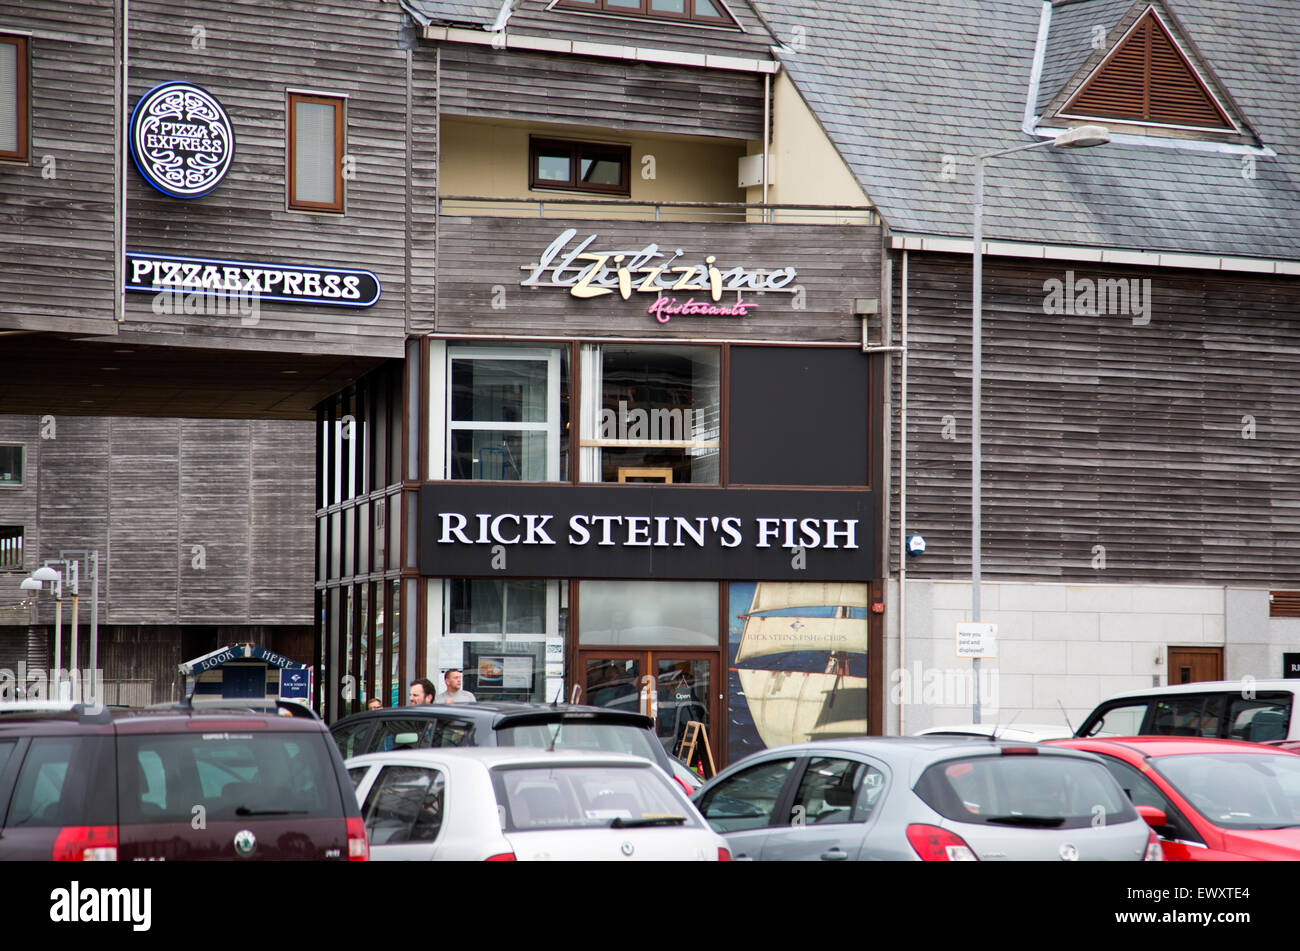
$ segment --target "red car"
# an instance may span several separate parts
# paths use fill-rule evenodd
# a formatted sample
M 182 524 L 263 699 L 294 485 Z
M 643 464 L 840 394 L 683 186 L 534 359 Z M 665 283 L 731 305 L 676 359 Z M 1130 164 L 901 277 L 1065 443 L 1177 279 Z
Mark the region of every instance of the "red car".
M 1300 755 L 1257 743 L 1207 738 L 1145 737 L 1052 740 L 1045 743 L 1098 754 L 1160 839 L 1166 861 L 1239 860 L 1300 860 Z

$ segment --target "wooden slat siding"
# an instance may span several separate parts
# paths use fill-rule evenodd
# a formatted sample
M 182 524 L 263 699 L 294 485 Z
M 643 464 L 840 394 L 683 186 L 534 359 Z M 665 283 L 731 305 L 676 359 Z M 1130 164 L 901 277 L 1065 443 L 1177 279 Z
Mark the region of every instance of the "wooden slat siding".
M 859 342 L 862 322 L 852 314 L 852 299 L 879 296 L 879 230 L 875 227 L 600 221 L 443 216 L 437 327 L 441 333 L 506 334 L 538 334 L 568 336 L 735 338 L 830 342 Z M 806 310 L 793 310 L 791 294 L 745 295 L 759 304 L 747 317 L 674 317 L 663 325 L 645 312 L 655 295 L 635 293 L 625 302 L 617 293 L 585 302 L 573 297 L 566 288 L 519 286 L 528 273 L 521 266 L 537 262 L 542 251 L 569 226 L 579 229 L 575 243 L 595 231 L 599 248 L 639 248 L 653 242 L 665 248 L 686 250 L 683 261 L 702 264 L 705 254 L 715 254 L 720 269 L 797 267 L 796 285 L 806 288 Z M 506 287 L 506 308 L 494 311 L 491 304 L 494 285 Z M 724 294 L 723 301 L 734 300 L 734 293 Z M 679 301 L 693 295 L 678 292 Z M 709 295 L 696 291 L 697 300 Z
M 0 606 L 7 607 L 21 598 L 18 586 L 22 580 L 40 565 L 38 519 L 38 482 L 40 470 L 39 418 L 28 416 L 0 415 L 0 445 L 24 445 L 26 449 L 24 465 L 24 481 L 22 487 L 0 487 L 0 524 L 22 526 L 24 531 L 22 568 L 6 569 L 0 572 Z M 17 620 L 7 619 L 3 623 L 27 624 L 29 616 L 25 608 Z
M 178 558 L 179 535 L 180 421 L 115 418 L 111 419 L 111 442 L 107 571 L 110 588 L 107 604 L 109 618 L 116 624 L 163 624 L 176 622 L 180 578 Z
M 443 114 L 514 119 L 538 123 L 573 124 L 601 129 L 629 129 L 752 140 L 762 138 L 763 79 L 753 74 L 505 50 L 441 43 Z
M 347 352 L 359 355 L 401 357 L 405 331 L 405 53 L 397 47 L 402 13 L 397 4 L 348 2 L 290 2 L 250 7 L 232 0 L 186 4 L 156 0 L 132 2 L 131 107 L 144 92 L 163 81 L 183 78 L 204 87 L 221 101 L 235 126 L 236 158 L 227 178 L 206 198 L 182 201 L 165 197 L 146 184 L 133 166 L 129 171 L 130 250 L 249 261 L 358 267 L 375 271 L 384 287 L 380 302 L 368 310 L 263 302 L 257 326 L 241 327 L 238 316 L 155 316 L 149 294 L 129 294 L 127 329 L 150 329 L 162 344 L 257 349 L 267 341 L 309 352 Z M 347 150 L 356 160 L 356 177 L 346 183 L 347 215 L 322 215 L 285 211 L 286 148 L 286 87 L 347 94 Z M 193 25 L 206 29 L 206 50 L 191 49 Z
M 109 543 L 110 491 L 109 419 L 75 416 L 54 413 L 52 439 L 35 439 L 33 448 L 38 454 L 38 519 L 35 528 L 39 535 L 39 550 L 32 549 L 33 568 L 49 558 L 57 558 L 61 549 L 99 550 L 101 554 L 100 587 L 101 609 L 105 606 L 109 580 L 105 567 Z M 41 603 L 41 622 L 53 624 L 55 611 L 52 598 L 44 596 Z M 41 417 L 19 417 L 31 420 L 34 433 L 40 434 Z M 88 625 L 90 603 L 86 600 L 82 622 Z M 87 574 L 82 591 L 89 595 L 93 589 Z M 65 615 L 70 606 L 65 600 Z
M 180 584 L 177 612 L 180 623 L 209 623 L 248 620 L 248 578 L 250 543 L 251 470 L 250 421 L 180 420 L 180 524 L 177 555 Z M 195 546 L 202 546 L 204 568 L 194 568 Z
M 579 41 L 683 51 L 704 54 L 770 60 L 773 39 L 756 15 L 743 0 L 728 0 L 727 7 L 744 30 L 710 28 L 666 20 L 633 19 L 602 14 L 584 14 L 580 12 L 548 10 L 549 0 L 526 0 L 517 6 L 509 21 L 508 27 L 511 34 L 540 36 L 561 41 Z M 832 40 L 829 31 L 824 41 Z
M 411 268 L 410 275 L 410 309 L 409 328 L 412 333 L 426 333 L 435 330 L 436 233 L 439 159 L 438 84 L 437 49 L 421 48 L 412 56 L 412 137 L 411 174 L 408 181 L 412 209 L 409 230 Z
M 0 311 L 0 328 L 105 334 L 114 331 L 114 90 L 113 3 L 102 0 L 73 5 L 59 0 L 24 0 L 20 5 L 8 4 L 0 20 L 0 31 L 30 31 L 31 139 L 28 165 L 0 164 Z M 52 156 L 54 178 L 43 177 L 45 156 Z
M 251 478 L 250 537 L 247 587 L 249 620 L 261 624 L 311 624 L 312 616 L 315 546 L 314 532 L 315 456 L 314 423 L 292 421 L 254 421 L 249 424 L 251 435 Z
M 1300 591 L 1271 591 L 1270 596 L 1270 617 L 1279 618 L 1300 618 Z
M 179 700 L 183 695 L 183 682 L 178 670 L 178 664 L 187 659 L 181 655 L 181 629 L 173 624 L 165 626 L 145 625 L 114 625 L 106 630 L 101 628 L 99 659 L 106 680 L 151 680 L 154 704 Z
M 983 572 L 989 579 L 1100 582 L 1300 583 L 1300 391 L 1292 385 L 1300 372 L 1294 320 L 1300 308 L 1300 282 L 1272 277 L 1084 265 L 1074 266 L 1075 278 L 1152 278 L 1151 323 L 1135 327 L 1128 316 L 1045 315 L 1043 282 L 1065 279 L 1066 266 L 986 260 L 984 309 Z M 907 566 L 914 578 L 963 578 L 969 574 L 970 266 L 965 257 L 910 255 L 909 310 L 908 532 L 926 536 L 928 552 Z M 894 413 L 891 563 L 897 569 L 897 417 Z M 957 418 L 957 440 L 942 439 L 943 415 Z M 1105 546 L 1106 569 L 1092 569 L 1093 545 Z M 1255 439 L 1242 439 L 1243 416 L 1255 418 Z

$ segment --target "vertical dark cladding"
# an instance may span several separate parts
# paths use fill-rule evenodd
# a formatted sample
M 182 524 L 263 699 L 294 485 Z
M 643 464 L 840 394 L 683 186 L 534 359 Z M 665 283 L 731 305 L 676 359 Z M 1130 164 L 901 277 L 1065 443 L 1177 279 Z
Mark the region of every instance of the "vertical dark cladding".
M 1293 586 L 1300 582 L 1300 489 L 1294 476 L 1300 436 L 1300 399 L 1293 385 L 1300 368 L 1294 341 L 1300 286 L 1294 279 L 1251 274 L 985 259 L 983 413 L 983 572 L 992 579 L 1130 582 L 1146 581 Z M 970 481 L 970 263 L 967 257 L 909 254 L 908 531 L 923 534 L 929 546 L 923 563 L 909 567 L 930 578 L 961 578 L 969 571 Z M 1083 295 L 1106 280 L 1128 282 L 1128 309 L 1093 315 Z M 897 538 L 898 423 L 892 439 L 892 538 Z

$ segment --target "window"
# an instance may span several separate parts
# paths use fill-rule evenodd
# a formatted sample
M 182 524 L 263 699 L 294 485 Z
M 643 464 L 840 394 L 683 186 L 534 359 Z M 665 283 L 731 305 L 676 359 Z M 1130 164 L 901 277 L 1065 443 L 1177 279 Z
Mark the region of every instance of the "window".
M 794 759 L 783 759 L 760 764 L 742 771 L 715 787 L 699 804 L 700 811 L 714 831 L 724 834 L 766 827 L 770 824 L 784 786 L 794 763 Z
M 340 213 L 344 211 L 344 186 L 343 172 L 346 121 L 343 98 L 289 93 L 288 173 L 290 209 Z
M 23 445 L 2 445 L 0 449 L 0 486 L 22 486 L 24 473 L 25 451 Z
M 431 604 L 439 596 L 442 600 L 437 616 L 442 615 L 442 641 L 438 664 L 443 671 L 458 666 L 463 673 L 463 687 L 479 701 L 548 701 L 556 699 L 563 684 L 563 631 L 567 626 L 567 602 L 568 586 L 553 580 L 532 580 L 448 579 L 430 586 Z M 449 738 L 444 745 L 458 745 Z
M 437 769 L 406 766 L 385 766 L 378 776 L 368 796 L 364 809 L 365 830 L 373 846 L 436 841 L 442 823 L 445 785 L 443 774 Z
M 792 819 L 807 825 L 823 825 L 864 821 L 869 815 L 884 788 L 884 775 L 863 763 L 840 759 L 814 758 L 809 762 L 794 801 Z
M 21 569 L 23 565 L 24 526 L 0 525 L 0 569 Z
M 567 465 L 561 440 L 562 416 L 562 357 L 560 349 L 449 347 L 448 352 L 448 478 L 501 481 L 559 481 Z
M 29 158 L 29 109 L 28 38 L 20 36 L 0 36 L 0 161 L 28 162 Z
M 626 196 L 630 195 L 630 147 L 624 146 L 538 139 L 532 138 L 530 142 L 530 189 L 558 189 Z
M 718 643 L 719 588 L 715 582 L 681 581 L 604 581 L 587 580 L 579 582 L 579 640 L 582 645 L 661 645 L 715 647 Z
M 581 480 L 587 482 L 648 482 L 718 484 L 720 468 L 720 351 L 715 347 L 674 347 L 647 345 L 591 345 L 582 349 L 582 397 Z
M 556 8 L 563 9 L 650 17 L 733 26 L 737 25 L 723 5 L 722 0 L 559 0 Z

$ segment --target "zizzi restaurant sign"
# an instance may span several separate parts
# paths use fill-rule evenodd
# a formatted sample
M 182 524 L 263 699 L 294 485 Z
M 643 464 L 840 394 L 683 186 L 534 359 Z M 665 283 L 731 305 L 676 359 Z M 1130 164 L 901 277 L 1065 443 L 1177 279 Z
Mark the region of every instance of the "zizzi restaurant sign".
M 720 264 L 715 254 L 705 254 L 700 262 L 689 260 L 681 247 L 671 252 L 652 242 L 637 249 L 602 248 L 595 233 L 577 241 L 578 231 L 572 227 L 560 233 L 542 253 L 537 262 L 523 267 L 528 273 L 521 286 L 566 288 L 574 298 L 591 299 L 617 293 L 624 301 L 636 294 L 655 294 L 646 311 L 662 325 L 675 316 L 745 317 L 760 304 L 744 298 L 744 292 L 795 293 L 797 272 L 794 267 L 758 268 Z M 724 294 L 735 293 L 735 300 L 722 302 Z
M 876 577 L 873 494 L 868 491 L 822 491 L 662 487 L 650 485 L 605 486 L 491 485 L 443 482 L 420 487 L 419 567 L 422 575 L 540 577 L 859 581 Z

